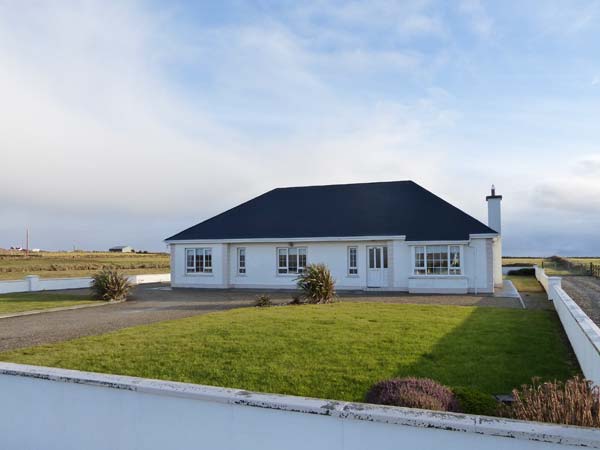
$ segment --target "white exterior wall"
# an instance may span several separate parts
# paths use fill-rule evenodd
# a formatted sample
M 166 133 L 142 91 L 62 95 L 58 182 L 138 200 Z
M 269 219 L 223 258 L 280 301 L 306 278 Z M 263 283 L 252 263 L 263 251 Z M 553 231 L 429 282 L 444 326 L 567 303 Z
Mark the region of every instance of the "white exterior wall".
M 600 329 L 562 288 L 560 277 L 548 277 L 542 269 L 534 265 L 536 277 L 546 291 L 549 299 L 553 301 L 555 308 L 585 377 L 600 387 Z
M 45 291 L 73 289 L 78 289 L 91 287 L 92 277 L 64 278 L 41 278 L 36 275 L 28 275 L 22 280 L 0 281 L 0 294 L 11 293 Z M 140 284 L 166 282 L 170 281 L 171 276 L 168 272 L 167 274 L 152 274 L 134 275 L 128 276 L 129 281 L 135 285 Z
M 469 292 L 486 293 L 493 292 L 493 259 L 492 238 L 486 238 L 456 243 L 462 245 L 463 276 L 413 276 L 413 247 L 424 243 L 407 242 L 401 239 L 369 241 L 294 242 L 294 247 L 305 247 L 307 251 L 307 263 L 323 263 L 327 265 L 336 281 L 336 287 L 340 290 L 367 289 L 367 247 L 380 245 L 388 247 L 388 268 L 385 275 L 385 286 L 376 290 L 404 291 L 430 293 L 465 293 Z M 172 287 L 220 288 L 294 289 L 296 275 L 277 274 L 277 247 L 289 247 L 289 242 L 249 242 L 245 243 L 179 243 L 170 245 L 171 253 Z M 185 250 L 189 248 L 212 248 L 213 271 L 211 274 L 186 274 Z M 358 275 L 348 275 L 348 249 L 352 246 L 357 248 Z M 238 274 L 237 258 L 238 248 L 246 248 L 246 274 Z M 438 245 L 436 241 L 429 245 Z M 446 242 L 452 244 L 457 242 Z
M 50 368 L 0 363 L 0 389 L 3 406 L 0 410 L 0 440 L 2 449 L 44 450 L 163 450 L 168 449 L 245 450 L 368 450 L 416 449 L 431 450 L 476 449 L 480 450 L 600 448 L 600 430 L 596 429 L 511 420 L 498 418 L 278 395 L 261 394 L 240 390 Z

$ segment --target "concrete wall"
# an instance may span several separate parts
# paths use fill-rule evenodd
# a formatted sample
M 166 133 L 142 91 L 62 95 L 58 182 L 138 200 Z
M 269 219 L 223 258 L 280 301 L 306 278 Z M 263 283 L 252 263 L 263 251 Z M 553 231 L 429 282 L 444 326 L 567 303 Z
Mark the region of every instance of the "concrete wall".
M 493 292 L 493 275 L 492 240 L 488 238 L 461 242 L 463 250 L 463 276 L 413 276 L 413 247 L 423 243 L 407 242 L 400 239 L 379 241 L 294 242 L 294 246 L 307 248 L 307 263 L 324 263 L 330 268 L 338 290 L 367 289 L 367 246 L 383 245 L 388 247 L 388 268 L 385 274 L 385 284 L 382 290 L 450 293 L 483 292 Z M 234 288 L 277 289 L 294 289 L 296 275 L 283 275 L 277 273 L 276 248 L 289 246 L 288 242 L 277 243 L 269 242 L 250 242 L 246 243 L 208 243 L 170 244 L 171 254 L 172 287 Z M 185 249 L 212 247 L 213 269 L 212 274 L 185 274 Z M 357 248 L 358 275 L 348 275 L 348 249 L 351 245 Z M 237 274 L 237 252 L 240 247 L 246 248 L 246 274 Z
M 0 281 L 0 294 L 6 293 L 30 292 L 86 288 L 91 286 L 92 278 L 88 277 L 76 278 L 41 278 L 35 275 L 28 275 L 23 280 L 7 281 Z M 148 283 L 169 282 L 172 275 L 168 274 L 153 274 L 135 275 L 127 276 L 133 285 Z
M 259 394 L 240 390 L 12 364 L 0 362 L 0 389 L 3 406 L 0 410 L 0 447 L 4 449 L 37 450 L 163 450 L 167 449 L 248 450 L 332 450 L 453 449 L 506 450 L 563 449 L 581 447 L 600 448 L 600 430 L 404 408 L 387 407 L 278 395 Z
M 562 288 L 560 277 L 548 277 L 542 269 L 535 265 L 536 277 L 544 287 L 550 300 L 552 300 L 566 334 L 574 351 L 580 366 L 586 378 L 593 381 L 596 385 L 600 385 L 600 329 Z

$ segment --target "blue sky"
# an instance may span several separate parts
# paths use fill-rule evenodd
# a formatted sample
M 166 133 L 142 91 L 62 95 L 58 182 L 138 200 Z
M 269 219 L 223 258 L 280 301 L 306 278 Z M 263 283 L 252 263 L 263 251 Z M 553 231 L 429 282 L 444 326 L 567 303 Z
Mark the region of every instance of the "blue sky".
M 0 2 L 0 148 L 2 152 L 0 186 L 0 247 L 22 244 L 25 226 L 30 226 L 33 246 L 52 249 L 84 248 L 99 249 L 122 243 L 148 249 L 163 249 L 162 238 L 276 186 L 412 179 L 485 222 L 485 195 L 493 182 L 503 196 L 505 254 L 600 255 L 600 1 L 516 2 L 457 1 L 453 2 L 376 0 L 367 2 L 294 1 L 114 2 Z

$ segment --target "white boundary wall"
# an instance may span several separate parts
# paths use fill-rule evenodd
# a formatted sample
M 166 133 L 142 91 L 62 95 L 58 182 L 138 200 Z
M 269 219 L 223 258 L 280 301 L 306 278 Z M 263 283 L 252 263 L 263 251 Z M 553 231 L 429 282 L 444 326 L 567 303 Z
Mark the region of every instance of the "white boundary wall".
M 0 281 L 0 294 L 7 293 L 30 292 L 52 290 L 57 290 L 86 288 L 90 286 L 92 281 L 91 277 L 77 278 L 52 278 L 48 279 L 33 275 L 28 275 L 22 280 Z M 170 273 L 165 274 L 152 274 L 134 275 L 128 276 L 131 283 L 135 285 L 140 284 L 166 282 L 170 282 Z
M 562 288 L 560 277 L 548 277 L 542 268 L 535 266 L 536 277 L 545 289 L 549 298 L 553 302 L 567 336 L 575 353 L 581 368 L 586 378 L 593 381 L 596 385 L 600 385 L 600 329 Z
M 238 390 L 189 384 L 4 363 L 0 363 L 0 391 L 3 397 L 0 412 L 0 447 L 4 449 L 44 450 L 163 450 L 168 449 L 253 450 L 310 449 L 315 450 L 462 449 L 471 448 L 480 450 L 549 449 L 584 447 L 600 448 L 600 429 L 583 428 L 423 410 L 369 405 L 278 395 L 261 394 Z

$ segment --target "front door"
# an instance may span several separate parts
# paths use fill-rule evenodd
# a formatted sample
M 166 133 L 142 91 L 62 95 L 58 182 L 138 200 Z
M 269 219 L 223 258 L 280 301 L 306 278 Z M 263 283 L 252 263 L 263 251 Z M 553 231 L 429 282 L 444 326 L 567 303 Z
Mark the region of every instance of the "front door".
M 367 287 L 383 287 L 386 281 L 387 257 L 387 248 L 383 246 L 372 246 L 368 247 L 367 276 Z

